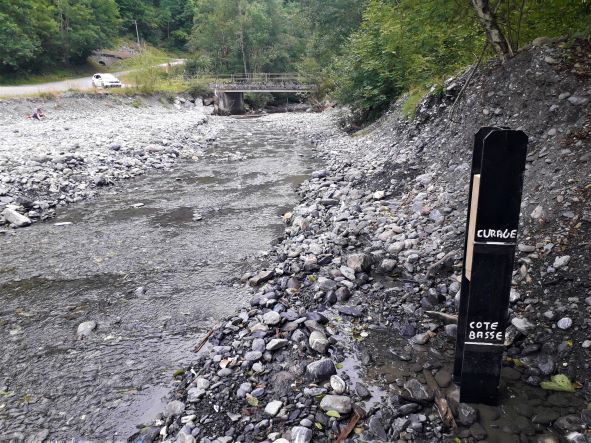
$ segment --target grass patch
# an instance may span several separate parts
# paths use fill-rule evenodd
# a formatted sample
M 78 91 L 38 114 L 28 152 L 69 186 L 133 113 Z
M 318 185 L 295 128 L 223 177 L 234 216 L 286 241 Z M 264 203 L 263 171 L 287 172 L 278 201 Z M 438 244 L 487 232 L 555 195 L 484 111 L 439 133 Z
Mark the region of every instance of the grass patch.
M 159 49 L 147 46 L 138 54 L 127 59 L 116 62 L 108 68 L 110 72 L 125 71 L 135 69 L 143 69 L 147 67 L 167 63 L 179 57 Z
M 415 88 L 409 91 L 407 98 L 402 106 L 402 112 L 405 117 L 410 120 L 414 119 L 418 105 L 427 93 L 427 89 L 420 87 L 422 88 Z

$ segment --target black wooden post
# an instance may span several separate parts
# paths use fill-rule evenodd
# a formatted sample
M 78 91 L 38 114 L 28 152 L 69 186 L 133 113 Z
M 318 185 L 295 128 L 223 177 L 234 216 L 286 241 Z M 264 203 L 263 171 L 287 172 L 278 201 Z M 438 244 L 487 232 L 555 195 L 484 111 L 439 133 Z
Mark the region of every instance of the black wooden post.
M 509 298 L 515 251 L 528 138 L 524 132 L 502 128 L 485 127 L 479 130 L 475 137 L 465 240 L 465 246 L 454 370 L 454 380 L 460 384 L 460 401 L 496 404 L 497 399 L 505 330 L 507 325 Z

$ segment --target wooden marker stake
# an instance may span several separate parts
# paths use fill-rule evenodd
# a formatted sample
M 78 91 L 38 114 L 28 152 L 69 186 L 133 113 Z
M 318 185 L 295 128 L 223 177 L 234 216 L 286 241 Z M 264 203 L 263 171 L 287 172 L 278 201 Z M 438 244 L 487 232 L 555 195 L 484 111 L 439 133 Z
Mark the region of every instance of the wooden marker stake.
M 527 146 L 527 137 L 522 131 L 494 128 L 482 128 L 476 135 L 475 140 L 466 233 L 454 371 L 454 380 L 460 384 L 460 401 L 493 404 L 497 403 L 504 335 L 508 316 L 509 296 L 514 260 Z

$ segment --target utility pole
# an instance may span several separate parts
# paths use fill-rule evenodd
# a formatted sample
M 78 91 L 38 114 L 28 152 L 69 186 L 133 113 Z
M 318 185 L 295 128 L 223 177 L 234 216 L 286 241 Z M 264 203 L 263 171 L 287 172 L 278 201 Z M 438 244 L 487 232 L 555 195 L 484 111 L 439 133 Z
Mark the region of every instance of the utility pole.
M 138 46 L 138 50 L 140 47 L 140 40 L 139 33 L 138 29 L 137 20 L 134 20 L 134 21 L 136 32 Z

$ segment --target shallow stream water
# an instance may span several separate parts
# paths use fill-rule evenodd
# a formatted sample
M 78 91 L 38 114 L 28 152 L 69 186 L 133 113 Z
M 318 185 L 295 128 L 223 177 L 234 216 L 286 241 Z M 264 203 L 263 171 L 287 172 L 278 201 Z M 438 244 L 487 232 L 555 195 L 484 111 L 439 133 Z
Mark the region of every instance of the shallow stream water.
M 245 302 L 247 292 L 236 279 L 260 260 L 272 241 L 283 233 L 280 215 L 297 203 L 296 187 L 313 170 L 313 146 L 292 135 L 278 133 L 261 119 L 240 120 L 227 118 L 217 140 L 209 146 L 201 160 L 180 160 L 172 170 L 151 173 L 143 177 L 114 185 L 95 199 L 58 210 L 58 218 L 0 236 L 0 421 L 0 440 L 48 436 L 53 440 L 80 438 L 105 441 L 126 439 L 140 422 L 150 420 L 162 407 L 161 399 L 166 395 L 173 373 L 191 360 L 193 348 L 216 321 Z M 96 320 L 98 326 L 88 338 L 78 340 L 76 332 L 79 323 Z

